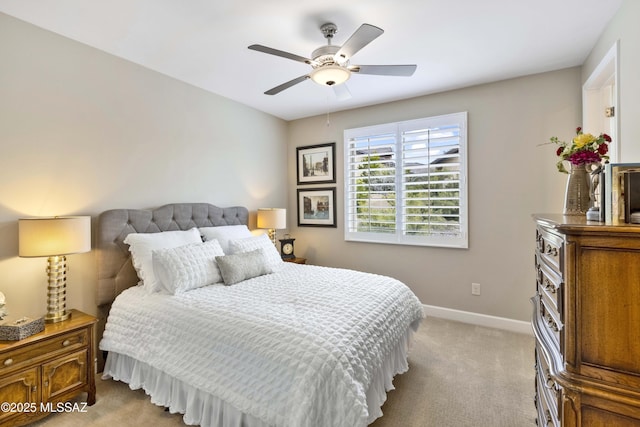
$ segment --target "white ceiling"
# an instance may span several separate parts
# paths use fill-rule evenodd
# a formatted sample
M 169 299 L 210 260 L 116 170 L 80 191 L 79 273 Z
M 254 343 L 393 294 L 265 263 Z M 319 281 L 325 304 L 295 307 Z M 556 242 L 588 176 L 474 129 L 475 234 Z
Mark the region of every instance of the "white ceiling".
M 76 0 L 0 0 L 0 11 L 35 25 L 287 120 L 401 99 L 582 64 L 605 26 L 623 0 L 318 0 L 120 0 L 98 1 Z M 260 44 L 306 57 L 326 42 L 318 27 L 326 22 L 334 22 L 339 28 L 332 44 L 341 45 L 364 22 L 380 27 L 386 32 L 352 57 L 351 64 L 418 64 L 417 72 L 411 77 L 392 77 L 355 75 L 346 83 L 352 95 L 350 100 L 338 102 L 332 90 L 307 80 L 274 96 L 264 95 L 264 91 L 309 72 L 310 65 L 246 49 L 250 44 Z

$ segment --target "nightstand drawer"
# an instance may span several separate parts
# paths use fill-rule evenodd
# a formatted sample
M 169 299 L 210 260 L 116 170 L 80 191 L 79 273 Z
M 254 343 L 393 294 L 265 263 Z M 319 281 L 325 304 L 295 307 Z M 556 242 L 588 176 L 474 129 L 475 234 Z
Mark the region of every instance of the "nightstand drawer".
M 40 358 L 49 358 L 53 356 L 78 349 L 86 346 L 89 341 L 88 332 L 86 328 L 60 335 L 49 339 L 43 340 L 38 346 L 27 345 L 16 348 L 0 354 L 0 375 L 8 371 L 27 363 L 35 362 Z

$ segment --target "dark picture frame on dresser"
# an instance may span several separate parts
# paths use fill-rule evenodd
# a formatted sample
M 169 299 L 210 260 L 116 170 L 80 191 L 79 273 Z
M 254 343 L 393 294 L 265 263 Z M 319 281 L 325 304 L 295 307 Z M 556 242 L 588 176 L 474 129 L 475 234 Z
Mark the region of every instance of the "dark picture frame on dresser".
M 535 386 L 536 396 L 535 400 L 538 416 L 537 424 L 541 426 L 612 426 L 623 427 L 640 425 L 640 226 L 626 225 L 609 225 L 587 221 L 582 216 L 534 215 L 536 226 L 535 266 L 536 270 L 536 293 L 532 300 L 534 309 L 532 322 L 536 343 L 535 355 L 536 377 Z

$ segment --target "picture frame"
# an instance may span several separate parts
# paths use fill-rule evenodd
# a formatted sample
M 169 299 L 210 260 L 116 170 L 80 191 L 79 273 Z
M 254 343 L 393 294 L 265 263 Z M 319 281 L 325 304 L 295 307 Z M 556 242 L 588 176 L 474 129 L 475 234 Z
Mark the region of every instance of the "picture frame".
M 310 188 L 308 189 L 298 189 L 297 194 L 298 226 L 323 227 L 337 227 L 336 219 L 337 215 L 336 200 L 336 188 Z
M 296 148 L 297 154 L 296 158 L 297 170 L 297 185 L 321 183 L 336 183 L 335 152 L 336 144 L 333 142 L 322 144 L 298 147 Z

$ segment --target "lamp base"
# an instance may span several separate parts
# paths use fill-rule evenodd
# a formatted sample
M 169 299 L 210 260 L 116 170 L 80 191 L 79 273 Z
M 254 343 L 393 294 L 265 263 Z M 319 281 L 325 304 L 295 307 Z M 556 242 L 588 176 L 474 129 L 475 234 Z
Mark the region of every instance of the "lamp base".
M 45 324 L 46 323 L 55 323 L 67 320 L 72 317 L 71 316 L 71 312 L 66 312 L 62 314 L 55 314 L 47 313 L 44 317 Z
M 47 271 L 48 275 L 47 302 L 47 313 L 44 317 L 46 323 L 56 323 L 69 319 L 72 313 L 66 311 L 66 256 L 52 256 L 48 258 Z
M 268 229 L 268 235 L 272 242 L 273 242 L 274 246 L 277 246 L 277 242 L 276 231 L 275 229 Z

